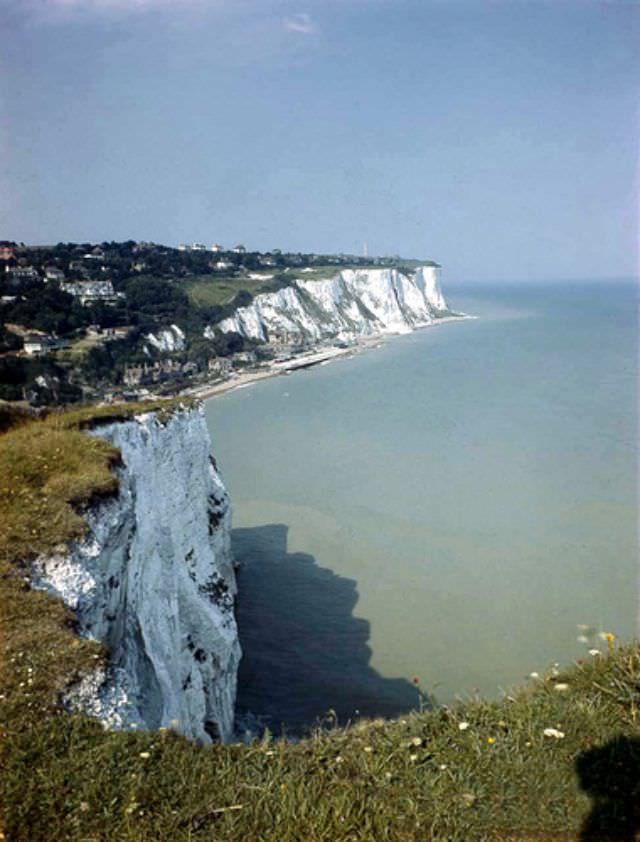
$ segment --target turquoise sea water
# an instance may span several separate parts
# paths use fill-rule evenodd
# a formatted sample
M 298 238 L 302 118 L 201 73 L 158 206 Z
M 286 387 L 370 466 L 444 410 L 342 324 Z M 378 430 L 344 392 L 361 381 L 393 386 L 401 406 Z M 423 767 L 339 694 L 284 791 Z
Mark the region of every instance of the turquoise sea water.
M 478 320 L 447 324 L 388 340 L 384 347 L 314 369 L 265 381 L 209 401 L 207 412 L 215 453 L 234 504 L 234 550 L 241 564 L 238 616 L 245 655 L 240 676 L 239 707 L 261 716 L 273 728 L 299 729 L 334 708 L 342 721 L 355 715 L 397 714 L 416 704 L 413 675 L 442 702 L 476 690 L 494 696 L 534 670 L 585 656 L 589 645 L 576 641 L 579 623 L 630 637 L 635 633 L 637 605 L 637 289 L 632 283 L 587 283 L 472 285 L 444 288 L 451 306 L 479 316 Z

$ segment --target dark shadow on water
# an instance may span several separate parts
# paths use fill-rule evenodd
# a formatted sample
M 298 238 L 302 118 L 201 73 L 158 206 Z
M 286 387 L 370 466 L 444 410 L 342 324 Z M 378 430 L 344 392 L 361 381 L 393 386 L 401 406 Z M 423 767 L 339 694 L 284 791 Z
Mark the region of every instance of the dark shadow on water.
M 248 711 L 263 718 L 272 732 L 280 732 L 283 726 L 289 734 L 300 734 L 333 709 L 341 724 L 358 717 L 395 716 L 415 708 L 418 702 L 416 689 L 408 680 L 383 678 L 370 667 L 370 623 L 352 614 L 357 598 L 356 582 L 319 566 L 310 554 L 287 552 L 288 526 L 280 524 L 271 524 L 258 527 L 232 530 L 232 544 L 235 557 L 240 564 L 237 612 L 243 655 L 239 675 L 238 712 Z
M 621 736 L 600 747 L 583 752 L 576 758 L 576 770 L 581 788 L 593 799 L 591 811 L 584 824 L 579 838 L 581 842 L 632 842 L 640 837 L 640 740 Z

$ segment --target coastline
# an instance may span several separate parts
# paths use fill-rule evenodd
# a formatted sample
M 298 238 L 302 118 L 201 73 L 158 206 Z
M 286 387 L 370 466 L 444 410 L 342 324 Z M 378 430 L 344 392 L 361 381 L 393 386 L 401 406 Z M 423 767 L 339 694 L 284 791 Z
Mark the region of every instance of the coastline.
M 207 400 L 225 393 L 249 386 L 256 382 L 272 377 L 286 375 L 298 370 L 309 368 L 328 363 L 339 358 L 354 356 L 364 351 L 383 346 L 387 339 L 404 334 L 381 333 L 374 336 L 365 337 L 346 347 L 329 346 L 300 354 L 279 362 L 274 361 L 266 364 L 264 368 L 241 372 L 234 376 L 221 381 L 190 387 L 180 392 L 181 395 Z M 477 319 L 477 316 L 461 313 L 442 318 L 430 323 L 416 326 L 411 332 L 438 326 L 446 323 Z

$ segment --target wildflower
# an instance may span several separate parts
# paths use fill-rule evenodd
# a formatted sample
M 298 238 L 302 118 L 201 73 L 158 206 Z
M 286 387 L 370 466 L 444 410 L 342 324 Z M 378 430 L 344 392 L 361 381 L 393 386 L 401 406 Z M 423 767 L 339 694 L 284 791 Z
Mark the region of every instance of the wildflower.
M 589 649 L 587 653 L 593 657 L 595 657 L 601 654 L 600 650 L 593 648 L 595 649 Z
M 466 721 L 461 721 L 463 722 L 458 723 L 458 728 L 460 731 L 464 731 L 468 729 L 470 727 L 470 723 Z
M 373 752 L 373 748 L 370 746 L 365 746 L 364 749 L 363 749 L 365 753 L 371 753 Z
M 490 736 L 490 737 L 487 738 L 487 742 L 489 745 L 493 745 L 495 742 L 495 738 Z
M 89 809 L 89 805 L 86 801 L 82 801 L 79 805 L 79 808 L 81 812 L 87 812 Z
M 532 745 L 530 741 L 526 741 L 525 743 L 525 747 L 531 747 L 531 745 Z
M 272 750 L 269 750 L 265 752 L 266 756 L 273 756 L 277 753 L 276 752 Z
M 463 793 L 462 798 L 466 805 L 470 808 L 475 803 L 476 797 L 473 793 Z
M 537 679 L 540 677 L 538 672 L 534 672 L 531 672 L 529 676 L 532 679 Z
M 280 790 L 283 791 L 286 789 L 286 785 L 285 783 L 281 783 L 280 786 Z
M 392 777 L 392 773 L 387 771 L 385 774 L 385 778 L 388 780 L 390 780 Z
M 563 739 L 565 736 L 564 732 L 560 731 L 555 728 L 546 728 L 543 732 L 545 736 L 550 737 L 557 739 Z
M 410 742 L 410 745 L 417 747 L 420 747 L 423 743 L 423 742 L 422 738 L 418 737 L 413 737 Z
M 146 752 L 142 752 L 139 754 L 140 758 L 145 759 L 149 759 L 150 757 L 150 753 L 145 751 Z
M 579 634 L 576 639 L 578 643 L 586 644 L 589 642 L 589 638 L 585 635 L 583 634 Z
M 417 754 L 411 754 L 409 760 L 410 758 L 410 761 L 414 762 L 417 760 L 418 756 Z
M 610 632 L 605 632 L 603 631 L 599 633 L 599 637 L 603 640 L 609 643 L 611 643 L 616 639 L 614 634 Z
M 343 759 L 341 756 L 337 756 L 335 759 L 335 763 L 338 764 L 339 764 L 343 763 Z
M 439 767 L 440 770 L 443 771 L 447 769 L 447 764 L 440 764 Z
M 560 692 L 564 692 L 568 690 L 570 686 L 566 683 L 556 683 L 554 687 L 555 690 Z

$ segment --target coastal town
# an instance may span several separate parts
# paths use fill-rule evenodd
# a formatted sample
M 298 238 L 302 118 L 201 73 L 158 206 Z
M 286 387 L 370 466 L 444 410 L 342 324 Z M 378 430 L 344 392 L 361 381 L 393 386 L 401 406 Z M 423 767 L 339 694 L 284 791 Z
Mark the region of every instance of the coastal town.
M 35 246 L 0 240 L 0 399 L 38 405 L 91 401 L 122 402 L 195 390 L 229 388 L 240 378 L 264 376 L 266 371 L 286 371 L 303 363 L 309 353 L 316 364 L 323 359 L 350 352 L 350 342 L 328 346 L 318 359 L 318 349 L 285 334 L 272 333 L 268 342 L 259 342 L 230 330 L 222 332 L 216 326 L 261 293 L 278 291 L 300 278 L 314 279 L 329 277 L 344 268 L 396 267 L 402 262 L 398 256 L 385 257 L 250 250 L 240 243 L 228 247 L 197 242 L 171 247 L 145 241 L 59 244 L 52 246 Z

